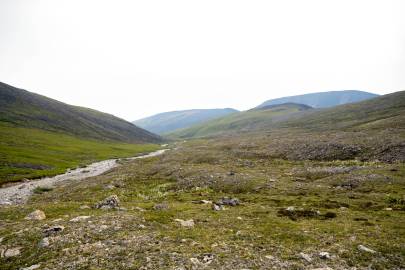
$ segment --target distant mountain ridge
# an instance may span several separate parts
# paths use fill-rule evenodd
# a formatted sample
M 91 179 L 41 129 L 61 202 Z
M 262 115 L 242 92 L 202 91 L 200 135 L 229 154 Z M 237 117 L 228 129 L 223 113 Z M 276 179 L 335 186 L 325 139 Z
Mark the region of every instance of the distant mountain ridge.
M 239 111 L 231 108 L 225 108 L 223 109 L 194 109 L 190 110 L 174 111 L 161 113 L 148 117 L 134 121 L 133 122 L 134 124 L 151 132 L 158 134 L 163 134 L 175 131 L 176 130 L 189 127 L 193 125 L 198 124 L 234 113 Z
M 314 108 L 327 108 L 350 103 L 353 103 L 373 98 L 380 96 L 379 95 L 363 91 L 353 90 L 344 90 L 340 91 L 333 91 L 312 93 L 300 95 L 284 97 L 280 98 L 273 99 L 266 101 L 257 107 L 262 107 L 270 105 L 274 105 L 288 103 L 295 103 L 302 104 L 310 106 Z
M 59 132 L 83 138 L 87 138 L 101 140 L 108 140 L 132 143 L 159 142 L 161 138 L 126 121 L 115 116 L 87 108 L 69 105 L 31 92 L 8 85 L 4 83 L 0 83 L 0 122 L 11 124 L 18 127 L 35 128 L 53 132 Z

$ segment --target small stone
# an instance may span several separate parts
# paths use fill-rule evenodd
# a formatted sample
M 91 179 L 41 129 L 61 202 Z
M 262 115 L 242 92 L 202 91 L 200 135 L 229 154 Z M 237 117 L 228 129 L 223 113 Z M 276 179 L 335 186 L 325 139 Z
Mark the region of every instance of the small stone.
M 239 199 L 235 198 L 229 198 L 225 197 L 221 199 L 215 204 L 221 205 L 234 206 L 236 206 L 240 204 L 240 203 Z
M 332 268 L 328 267 L 322 267 L 320 268 L 314 268 L 310 270 L 334 270 Z
M 32 270 L 39 269 L 41 265 L 40 264 L 36 264 L 29 267 L 23 268 L 20 269 L 23 270 Z
M 86 209 L 90 209 L 90 206 L 86 205 L 81 205 L 83 206 L 78 207 L 83 210 Z
M 327 252 L 320 252 L 319 255 L 320 258 L 323 259 L 330 259 L 331 257 L 329 253 Z
M 56 226 L 53 226 L 47 229 L 46 229 L 43 231 L 44 235 L 48 236 L 56 234 L 63 231 L 66 228 L 63 226 L 59 226 L 60 225 Z
M 8 258 L 11 257 L 19 256 L 21 253 L 21 248 L 19 247 L 16 248 L 8 249 L 4 252 L 4 257 Z
M 36 264 L 29 267 L 23 268 L 20 269 L 23 270 L 32 270 L 39 269 L 40 268 L 40 264 Z
M 43 211 L 39 210 L 36 210 L 32 212 L 25 217 L 25 219 L 30 220 L 44 220 L 46 217 L 45 213 Z
M 299 255 L 300 257 L 309 263 L 313 262 L 312 261 L 312 260 L 311 256 L 305 253 L 302 253 L 302 251 Z
M 265 258 L 270 260 L 274 260 L 276 258 L 274 256 L 270 255 L 266 255 Z
M 153 209 L 156 210 L 160 211 L 161 210 L 165 210 L 169 209 L 169 205 L 166 203 L 162 203 L 154 205 Z
M 239 216 L 236 218 L 239 220 L 243 220 L 243 218 Z
M 385 211 L 392 211 L 394 209 L 390 208 L 385 208 Z
M 205 265 L 207 265 L 211 264 L 214 259 L 214 255 L 209 253 L 205 253 L 207 254 L 201 254 L 203 255 L 199 256 L 199 262 L 200 262 Z
M 213 204 L 212 205 L 212 209 L 215 211 L 219 211 L 224 210 L 224 209 L 223 205 Z
M 78 222 L 86 220 L 92 217 L 90 216 L 79 216 L 77 217 L 76 217 L 70 220 L 70 222 Z
M 200 265 L 201 264 L 197 258 L 190 258 L 191 263 L 194 265 Z
M 200 200 L 199 202 L 202 204 L 212 204 L 212 201 L 206 200 Z
M 108 229 L 108 226 L 106 225 L 102 225 L 98 228 L 101 230 L 105 230 Z
M 191 219 L 189 220 L 175 219 L 176 222 L 179 222 L 182 227 L 193 227 L 195 224 L 193 220 Z
M 358 250 L 374 254 L 375 253 L 377 252 L 373 250 L 364 246 L 365 245 L 359 245 L 358 248 Z
M 95 205 L 95 208 L 100 209 L 115 209 L 120 207 L 120 201 L 117 195 L 112 195 L 99 202 Z
M 44 238 L 40 241 L 38 245 L 40 248 L 44 248 L 49 247 L 50 243 L 49 239 L 50 238 L 46 237 Z

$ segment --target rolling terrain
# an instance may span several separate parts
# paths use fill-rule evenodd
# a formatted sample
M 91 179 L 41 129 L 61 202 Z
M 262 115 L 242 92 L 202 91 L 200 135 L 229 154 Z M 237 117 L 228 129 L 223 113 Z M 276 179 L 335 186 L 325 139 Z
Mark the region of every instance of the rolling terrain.
M 133 123 L 138 126 L 154 133 L 162 135 L 163 134 L 172 132 L 178 129 L 186 128 L 196 124 L 198 124 L 227 115 L 237 112 L 237 110 L 228 108 L 224 109 L 199 109 L 179 111 L 168 112 L 162 113 L 138 120 L 134 121 Z
M 295 114 L 300 114 L 313 108 L 306 105 L 291 103 L 285 103 L 287 104 L 271 105 L 260 108 L 256 108 L 248 111 L 240 112 L 227 116 L 216 119 L 197 125 L 167 134 L 168 137 L 175 138 L 187 138 L 196 137 L 215 136 L 233 133 L 248 132 L 261 128 L 264 126 L 270 126 L 281 121 L 285 121 L 289 117 Z
M 108 114 L 85 108 L 67 105 L 67 104 L 1 83 L 0 88 L 0 185 L 8 182 L 20 180 L 26 178 L 35 178 L 63 173 L 66 169 L 108 158 L 132 156 L 140 153 L 154 150 L 158 148 L 154 143 L 161 142 L 160 137 L 135 126 L 128 122 Z
M 378 95 L 371 93 L 362 91 L 354 90 L 345 90 L 341 91 L 332 91 L 324 92 L 312 93 L 301 95 L 280 98 L 269 100 L 265 102 L 257 107 L 262 107 L 270 105 L 274 105 L 286 103 L 293 103 L 304 104 L 310 106 L 314 108 L 325 108 L 332 107 L 349 103 L 353 103 L 373 98 L 378 97 Z

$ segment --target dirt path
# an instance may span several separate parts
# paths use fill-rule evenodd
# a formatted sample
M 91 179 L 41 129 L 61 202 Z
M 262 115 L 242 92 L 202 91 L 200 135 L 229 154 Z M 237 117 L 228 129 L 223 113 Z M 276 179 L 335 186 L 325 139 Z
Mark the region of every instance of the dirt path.
M 93 163 L 84 168 L 79 168 L 74 170 L 70 170 L 63 174 L 52 177 L 48 177 L 40 179 L 27 182 L 21 183 L 8 187 L 0 189 L 0 205 L 5 205 L 20 204 L 26 202 L 29 197 L 32 193 L 35 188 L 40 187 L 51 187 L 58 183 L 63 181 L 74 180 L 82 180 L 91 177 L 99 175 L 115 167 L 120 166 L 117 162 L 118 159 L 111 159 Z M 126 158 L 131 160 L 138 159 L 154 157 L 162 154 L 169 149 L 162 149 L 148 154 L 136 157 Z

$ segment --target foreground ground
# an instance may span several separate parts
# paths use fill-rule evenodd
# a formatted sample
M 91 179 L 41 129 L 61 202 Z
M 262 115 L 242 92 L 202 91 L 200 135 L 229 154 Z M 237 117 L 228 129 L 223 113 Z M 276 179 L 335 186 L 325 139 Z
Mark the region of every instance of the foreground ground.
M 33 266 L 29 269 L 327 269 L 405 269 L 405 164 L 400 162 L 381 162 L 393 156 L 385 151 L 379 161 L 367 157 L 369 151 L 359 158 L 350 156 L 355 150 L 348 145 L 341 147 L 331 143 L 308 151 L 288 143 L 288 138 L 276 142 L 271 150 L 262 146 L 266 144 L 263 138 L 247 139 L 200 140 L 173 144 L 173 149 L 162 156 L 145 160 L 121 161 L 123 165 L 101 176 L 78 182 L 69 183 L 51 190 L 39 190 L 27 205 L 0 207 L 0 269 L 18 269 Z M 117 195 L 121 204 L 113 209 L 95 209 L 95 204 L 111 195 Z M 225 197 L 237 198 L 240 204 L 234 206 L 217 204 L 219 211 L 215 211 L 212 204 Z M 42 220 L 25 220 L 26 215 L 37 209 L 44 211 L 46 218 Z M 284 144 L 290 147 L 289 155 L 275 151 Z M 46 231 L 53 226 L 64 226 L 58 231 Z M 322 138 L 313 138 L 320 144 Z

